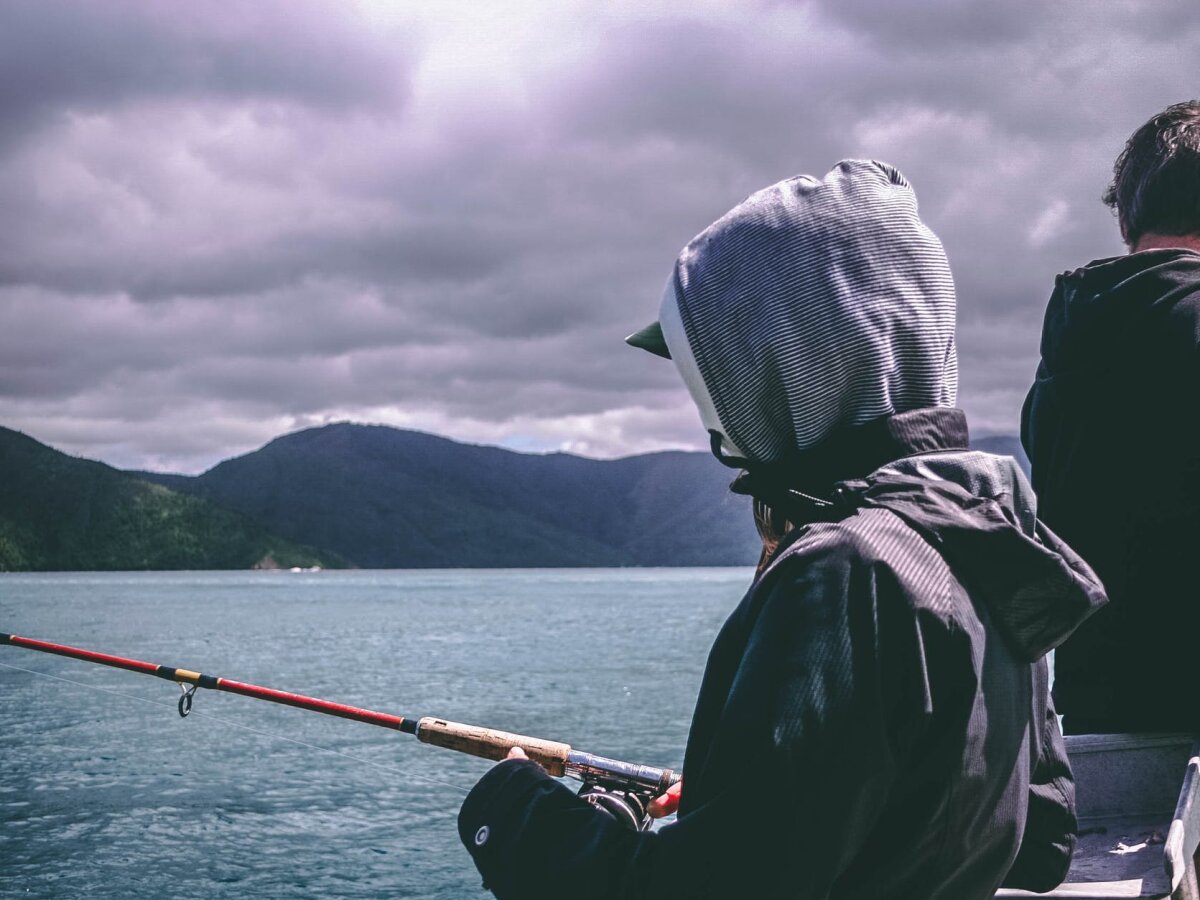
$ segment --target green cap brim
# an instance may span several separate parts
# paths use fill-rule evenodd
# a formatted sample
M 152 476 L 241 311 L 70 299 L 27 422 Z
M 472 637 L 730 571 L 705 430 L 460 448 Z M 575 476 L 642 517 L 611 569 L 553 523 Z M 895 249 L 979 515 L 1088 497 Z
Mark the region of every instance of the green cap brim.
M 666 343 L 660 323 L 656 321 L 650 325 L 626 337 L 625 342 L 630 345 L 644 350 L 667 359 L 671 358 L 670 352 Z

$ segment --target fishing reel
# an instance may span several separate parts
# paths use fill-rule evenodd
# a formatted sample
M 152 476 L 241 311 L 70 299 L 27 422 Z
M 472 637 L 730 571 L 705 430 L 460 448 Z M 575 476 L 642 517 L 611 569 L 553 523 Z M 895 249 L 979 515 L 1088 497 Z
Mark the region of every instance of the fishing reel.
M 571 749 L 568 746 L 562 774 L 579 779 L 584 783 L 578 795 L 588 803 L 610 815 L 624 826 L 634 831 L 646 831 L 650 826 L 649 805 L 653 799 L 667 792 L 680 778 L 672 770 L 632 764 Z
M 648 829 L 651 820 L 647 810 L 651 797 L 634 791 L 614 789 L 595 782 L 585 782 L 578 792 L 579 796 L 595 808 L 599 809 L 616 819 L 620 824 L 633 831 L 643 831 Z

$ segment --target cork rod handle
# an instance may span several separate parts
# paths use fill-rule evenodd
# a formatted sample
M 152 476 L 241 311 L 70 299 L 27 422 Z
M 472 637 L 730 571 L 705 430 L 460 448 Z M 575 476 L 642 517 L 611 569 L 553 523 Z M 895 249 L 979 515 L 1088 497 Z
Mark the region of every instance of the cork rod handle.
M 566 760 L 572 748 L 567 744 L 433 718 L 427 717 L 420 719 L 417 725 L 417 737 L 422 742 L 488 759 L 502 760 L 513 746 L 521 747 L 530 759 L 542 765 L 550 775 L 560 777 L 564 774 Z

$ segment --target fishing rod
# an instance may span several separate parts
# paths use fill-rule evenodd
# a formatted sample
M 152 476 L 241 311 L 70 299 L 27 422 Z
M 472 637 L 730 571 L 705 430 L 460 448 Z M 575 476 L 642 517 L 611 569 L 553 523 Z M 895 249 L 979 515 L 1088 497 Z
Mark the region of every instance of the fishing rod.
M 681 780 L 679 775 L 669 769 L 639 765 L 575 750 L 568 744 L 430 717 L 414 718 L 385 713 L 197 672 L 0 632 L 0 643 L 157 677 L 177 683 L 182 691 L 178 703 L 179 716 L 186 717 L 191 711 L 196 689 L 217 690 L 396 730 L 416 737 L 421 742 L 491 760 L 502 760 L 516 746 L 553 776 L 573 778 L 584 783 L 579 796 L 638 831 L 647 827 L 646 809 L 650 801 Z

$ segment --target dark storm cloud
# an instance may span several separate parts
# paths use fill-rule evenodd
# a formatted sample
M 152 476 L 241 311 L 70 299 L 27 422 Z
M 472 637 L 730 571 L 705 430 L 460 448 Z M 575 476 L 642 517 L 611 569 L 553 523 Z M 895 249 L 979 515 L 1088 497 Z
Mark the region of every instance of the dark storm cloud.
M 338 15 L 334 6 L 309 0 L 223 0 L 219 3 L 156 3 L 113 0 L 97 3 L 86 0 L 6 0 L 0 32 L 0 117 L 8 137 L 25 135 L 38 118 L 107 110 L 118 104 L 154 98 L 221 97 L 239 99 L 247 96 L 294 100 L 331 109 L 393 104 L 407 95 L 406 58 L 364 38 L 364 28 L 355 18 Z
M 865 35 L 886 46 L 904 45 L 928 53 L 932 38 L 943 47 L 958 45 L 985 47 L 1029 38 L 1043 28 L 1053 16 L 1053 5 L 1037 0 L 1009 0 L 1005 3 L 965 2 L 961 0 L 897 0 L 883 4 L 873 0 L 843 0 L 818 4 L 806 3 L 800 5 L 818 8 L 824 16 L 857 34 Z
M 751 191 L 799 171 L 820 175 L 845 156 L 885 158 L 915 183 L 924 217 L 946 243 L 960 292 L 961 402 L 981 429 L 1011 432 L 1035 360 L 1042 309 L 1054 273 L 1122 250 L 1111 218 L 1098 199 L 1124 137 L 1156 109 L 1190 95 L 1200 33 L 1190 0 L 1139 3 L 927 0 L 662 4 L 348 4 L 328 2 L 8 3 L 0 11 L 0 419 L 68 449 L 120 462 L 194 469 L 290 429 L 346 417 L 435 430 L 469 439 L 608 454 L 704 442 L 671 365 L 621 346 L 621 336 L 653 318 L 674 254 L 698 231 Z

